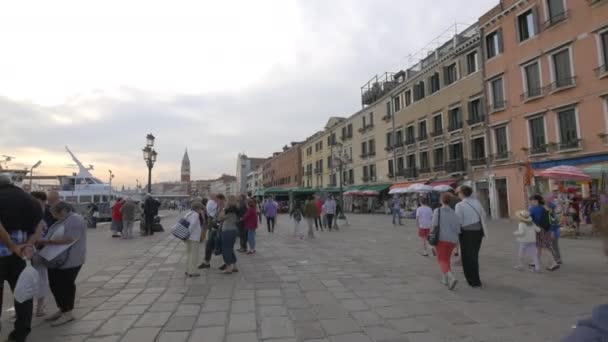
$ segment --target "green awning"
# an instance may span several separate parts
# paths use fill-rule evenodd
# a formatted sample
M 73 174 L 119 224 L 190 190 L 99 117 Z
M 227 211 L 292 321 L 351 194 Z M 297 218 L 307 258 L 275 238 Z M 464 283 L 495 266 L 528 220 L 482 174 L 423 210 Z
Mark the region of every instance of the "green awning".
M 363 185 L 356 185 L 354 186 L 350 186 L 346 188 L 344 188 L 344 192 L 351 191 L 353 191 L 364 190 L 365 186 Z
M 281 188 L 277 187 L 273 187 L 264 190 L 264 195 L 288 195 L 290 191 L 290 189 Z
M 321 192 L 332 193 L 340 193 L 340 188 L 336 187 L 329 187 L 321 190 Z M 343 190 L 344 192 L 344 189 Z
M 264 196 L 264 190 L 260 189 L 256 190 L 254 194 L 252 195 L 256 197 L 260 196 Z
M 319 190 L 315 188 L 299 187 L 300 188 L 295 188 L 291 189 L 291 192 L 295 194 L 299 194 L 310 195 L 314 194 L 319 191 Z
M 369 190 L 381 192 L 386 190 L 392 185 L 390 184 L 378 184 L 376 185 L 369 185 L 364 187 L 364 189 L 359 189 L 364 191 L 366 190 Z

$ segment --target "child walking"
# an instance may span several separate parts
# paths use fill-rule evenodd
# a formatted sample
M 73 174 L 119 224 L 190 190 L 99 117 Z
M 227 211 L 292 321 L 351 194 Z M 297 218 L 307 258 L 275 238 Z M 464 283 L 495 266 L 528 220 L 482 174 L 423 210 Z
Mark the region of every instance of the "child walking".
M 247 239 L 249 246 L 249 250 L 247 254 L 256 254 L 256 231 L 258 227 L 258 222 L 257 218 L 258 216 L 256 209 L 257 204 L 254 199 L 249 199 L 247 203 L 248 207 L 246 212 L 242 219 L 244 225 L 247 232 Z
M 536 240 L 536 234 L 540 232 L 540 228 L 535 225 L 528 211 L 524 210 L 519 210 L 515 215 L 519 221 L 518 230 L 513 233 L 519 243 L 519 253 L 518 257 L 519 263 L 515 268 L 519 270 L 523 270 L 525 264 L 524 259 L 527 255 L 533 259 L 535 273 L 540 271 L 540 263 L 538 258 Z
M 427 245 L 427 239 L 432 225 L 433 213 L 432 209 L 428 205 L 428 200 L 426 197 L 422 197 L 419 199 L 420 205 L 416 211 L 416 220 L 418 228 L 418 235 L 422 242 L 422 248 L 423 246 L 422 255 L 424 256 L 428 256 Z

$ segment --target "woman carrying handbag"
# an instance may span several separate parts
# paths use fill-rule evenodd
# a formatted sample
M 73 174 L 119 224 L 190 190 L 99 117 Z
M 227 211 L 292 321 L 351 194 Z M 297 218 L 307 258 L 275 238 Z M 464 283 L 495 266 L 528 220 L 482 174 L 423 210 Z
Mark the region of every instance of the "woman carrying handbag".
M 433 226 L 433 230 L 429 236 L 429 243 L 435 246 L 438 261 L 442 275 L 441 282 L 451 290 L 453 290 L 458 282 L 451 271 L 451 259 L 452 253 L 458 242 L 461 231 L 461 222 L 454 210 L 450 207 L 451 195 L 447 193 L 441 194 L 441 202 L 442 206 L 434 210 L 432 221 Z

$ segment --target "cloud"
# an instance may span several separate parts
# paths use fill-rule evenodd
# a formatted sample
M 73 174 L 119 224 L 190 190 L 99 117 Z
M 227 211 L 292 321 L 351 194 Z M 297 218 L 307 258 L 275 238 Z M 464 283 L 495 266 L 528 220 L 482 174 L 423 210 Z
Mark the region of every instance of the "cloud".
M 146 133 L 153 132 L 157 138 L 158 162 L 154 172 L 154 180 L 177 180 L 183 151 L 188 147 L 194 178 L 215 177 L 222 173 L 234 173 L 236 154 L 242 152 L 258 157 L 268 156 L 289 142 L 303 139 L 322 128 L 330 116 L 347 116 L 360 109 L 360 86 L 375 74 L 404 67 L 402 57 L 419 49 L 457 19 L 470 23 L 494 4 L 494 0 L 463 1 L 439 0 L 425 2 L 348 0 L 314 1 L 261 1 L 252 6 L 242 3 L 234 8 L 207 3 L 202 7 L 215 14 L 199 14 L 210 21 L 196 20 L 194 5 L 178 2 L 172 8 L 151 6 L 152 17 L 141 16 L 134 23 L 128 14 L 137 12 L 135 8 L 125 7 L 124 17 L 113 18 L 115 26 L 104 31 L 86 24 L 87 20 L 95 23 L 100 20 L 91 9 L 75 8 L 81 32 L 74 32 L 83 45 L 74 47 L 69 38 L 54 34 L 52 38 L 62 49 L 53 49 L 52 59 L 58 67 L 46 61 L 6 56 L 11 65 L 0 63 L 0 140 L 0 154 L 16 155 L 18 163 L 26 166 L 43 159 L 42 173 L 66 173 L 65 165 L 71 162 L 63 150 L 66 144 L 87 164 L 95 164 L 95 174 L 104 179 L 109 168 L 116 174 L 115 184 L 134 184 L 136 179 L 145 179 L 147 173 L 141 155 Z M 5 9 L 5 19 L 14 26 L 22 8 Z M 28 29 L 14 34 L 35 43 L 39 39 Z M 6 51 L 24 45 L 13 37 L 7 42 Z M 101 14 L 113 16 L 111 9 L 118 5 L 110 2 Z M 46 11 L 58 11 L 63 3 L 59 1 Z M 65 33 L 62 25 L 47 29 Z M 33 70 L 39 72 L 40 82 L 34 82 Z M 61 56 L 76 64 L 61 64 Z M 40 16 L 42 26 L 46 17 Z

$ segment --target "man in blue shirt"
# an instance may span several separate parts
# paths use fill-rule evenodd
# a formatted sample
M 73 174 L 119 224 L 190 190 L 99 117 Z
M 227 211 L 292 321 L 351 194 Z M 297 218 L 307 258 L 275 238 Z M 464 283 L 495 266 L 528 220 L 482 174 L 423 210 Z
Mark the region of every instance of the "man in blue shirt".
M 11 184 L 8 178 L 0 176 L 0 285 L 7 281 L 13 292 L 19 276 L 26 266 L 25 259 L 30 259 L 34 252 L 34 243 L 38 240 L 42 227 L 43 210 L 39 202 L 21 189 Z M 8 342 L 25 342 L 31 330 L 31 325 L 33 310 L 33 299 L 21 303 L 14 301 L 16 316 L 14 329 L 9 335 Z M 0 290 L 0 308 L 1 306 L 2 295 Z

